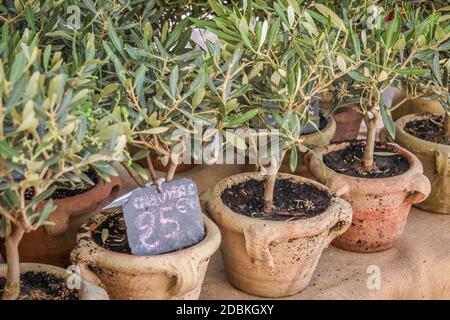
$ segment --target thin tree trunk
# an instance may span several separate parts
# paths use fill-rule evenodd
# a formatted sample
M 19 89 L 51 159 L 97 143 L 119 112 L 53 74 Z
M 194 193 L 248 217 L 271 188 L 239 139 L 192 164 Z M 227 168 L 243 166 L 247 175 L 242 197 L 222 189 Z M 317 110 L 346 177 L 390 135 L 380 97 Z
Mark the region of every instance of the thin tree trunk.
M 24 229 L 20 227 L 15 227 L 14 231 L 6 238 L 5 242 L 7 265 L 7 279 L 6 283 L 2 297 L 2 300 L 15 300 L 19 297 L 20 291 L 20 263 L 18 246 L 22 238 L 24 233 Z
M 281 150 L 281 155 L 279 160 L 273 154 L 271 158 L 271 163 L 270 167 L 266 169 L 265 181 L 264 186 L 264 203 L 263 212 L 267 214 L 272 212 L 274 207 L 273 203 L 275 183 L 276 181 L 278 172 L 286 153 L 286 150 Z
M 150 155 L 148 155 L 146 156 L 146 160 L 148 171 L 148 172 L 153 183 L 155 183 L 157 179 L 158 179 L 152 163 Z
M 133 172 L 129 169 L 127 165 L 123 163 L 121 163 L 122 167 L 126 170 L 128 174 L 134 181 L 139 187 L 145 187 L 145 181 L 143 181 L 143 179 L 138 173 L 138 176 L 141 181 L 140 181 L 134 176 Z
M 378 116 L 378 112 L 372 107 L 370 112 L 371 112 L 373 116 L 371 119 L 367 117 L 364 118 L 367 128 L 367 135 L 366 142 L 362 164 L 363 169 L 368 172 L 374 170 L 374 153 L 376 138 L 376 129 Z
M 166 177 L 166 181 L 172 181 L 175 174 L 175 173 L 177 166 L 178 165 L 171 160 L 170 159 L 170 164 L 168 172 Z
M 450 113 L 446 112 L 445 111 L 444 126 L 444 135 L 446 136 L 450 136 Z
M 264 206 L 263 211 L 266 213 L 271 213 L 273 210 L 273 203 L 274 189 L 277 175 L 273 175 L 266 175 L 265 179 L 264 194 Z

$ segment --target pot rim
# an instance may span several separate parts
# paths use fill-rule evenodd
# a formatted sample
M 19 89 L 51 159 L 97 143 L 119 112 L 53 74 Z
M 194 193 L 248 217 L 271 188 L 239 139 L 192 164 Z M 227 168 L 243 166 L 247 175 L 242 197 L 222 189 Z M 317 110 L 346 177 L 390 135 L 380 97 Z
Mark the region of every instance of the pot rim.
M 405 138 L 413 142 L 417 146 L 419 147 L 420 151 L 424 153 L 437 150 L 442 150 L 450 153 L 450 145 L 441 144 L 433 142 L 418 138 L 407 132 L 404 128 L 405 125 L 410 122 L 415 120 L 419 120 L 425 118 L 429 113 L 419 113 L 415 114 L 405 115 L 396 121 L 396 128 L 398 132 L 399 138 Z M 443 114 L 435 113 L 430 113 L 433 115 L 439 116 Z
M 248 172 L 234 175 L 223 179 L 214 186 L 209 195 L 206 205 L 211 215 L 220 215 L 221 223 L 227 224 L 227 227 L 237 232 L 242 233 L 244 229 L 253 225 L 262 228 L 270 228 L 285 229 L 287 233 L 303 233 L 298 230 L 303 230 L 304 236 L 312 236 L 317 235 L 329 230 L 335 224 L 336 216 L 336 212 L 345 211 L 344 208 L 351 211 L 350 205 L 342 199 L 333 194 L 325 185 L 307 178 L 291 174 L 281 173 L 277 173 L 277 179 L 289 179 L 301 184 L 308 184 L 327 192 L 331 198 L 331 202 L 328 208 L 323 212 L 313 216 L 290 221 L 275 221 L 249 217 L 235 212 L 223 203 L 220 196 L 225 188 L 240 182 L 252 179 L 260 180 L 264 179 L 264 175 L 258 172 Z
M 325 133 L 331 132 L 336 130 L 336 122 L 333 116 L 328 116 L 330 117 L 324 118 L 327 120 L 327 124 L 323 129 L 316 132 L 314 132 L 306 134 L 302 134 L 301 137 L 303 137 L 305 140 L 310 139 L 318 138 L 322 137 Z
M 114 209 L 101 211 L 88 220 L 79 230 L 77 234 L 77 244 L 71 255 L 71 261 L 75 264 L 80 262 L 84 262 L 94 266 L 99 265 L 106 268 L 117 270 L 128 273 L 135 272 L 142 273 L 143 269 L 147 272 L 151 273 L 157 270 L 161 270 L 160 266 L 171 265 L 170 259 L 193 256 L 197 256 L 200 261 L 210 257 L 218 249 L 221 239 L 219 228 L 207 217 L 202 213 L 205 227 L 205 237 L 199 242 L 189 247 L 157 255 L 145 256 L 140 256 L 131 254 L 115 252 L 107 249 L 97 244 L 93 239 L 92 232 L 112 213 L 121 211 L 121 208 L 112 208 Z
M 367 186 L 372 186 L 376 189 L 379 189 L 378 183 L 389 184 L 393 186 L 396 186 L 395 189 L 403 189 L 406 187 L 398 182 L 400 181 L 406 181 L 413 176 L 423 172 L 423 167 L 419 159 L 411 152 L 395 143 L 387 142 L 382 142 L 383 144 L 392 146 L 396 152 L 397 152 L 408 160 L 410 166 L 407 171 L 399 175 L 383 178 L 372 178 L 356 177 L 340 173 L 337 172 L 325 165 L 322 160 L 323 159 L 323 155 L 336 150 L 340 150 L 349 145 L 350 141 L 345 141 L 343 142 L 333 143 L 328 146 L 317 148 L 310 152 L 311 156 L 310 161 L 310 169 L 314 171 L 314 175 L 323 181 L 323 178 L 329 175 L 332 175 L 344 180 L 350 180 L 351 184 L 364 184 Z M 321 167 L 323 170 L 313 168 Z M 361 142 L 366 140 L 357 140 Z
M 72 272 L 68 273 L 66 269 L 57 266 L 46 264 L 39 263 L 21 262 L 20 265 L 20 274 L 30 271 L 41 272 L 49 273 L 61 278 L 61 279 L 66 280 L 74 274 Z M 92 299 L 99 300 L 109 300 L 108 295 L 105 290 L 87 281 L 79 274 L 82 284 L 81 289 L 77 289 L 79 296 L 79 300 L 88 300 Z M 5 276 L 7 269 L 7 264 L 0 264 L 0 275 Z
M 39 263 L 21 262 L 20 265 L 20 274 L 30 271 L 45 272 L 54 274 L 54 275 L 63 278 L 61 279 L 66 279 L 71 275 L 65 271 L 67 270 L 61 267 L 52 265 Z M 7 268 L 7 264 L 6 263 L 4 264 L 0 264 L 0 275 L 4 275 L 4 272 L 5 274 Z
M 110 182 L 103 180 L 99 175 L 99 179 L 95 186 L 88 190 L 76 195 L 68 197 L 56 199 L 52 199 L 55 205 L 56 204 L 61 204 L 62 202 L 69 201 L 78 201 L 83 202 L 85 197 L 92 193 L 98 192 L 102 189 L 111 184 L 114 184 L 114 179 L 120 179 L 117 175 L 117 177 L 110 176 Z M 49 200 L 44 200 L 43 203 L 45 203 Z

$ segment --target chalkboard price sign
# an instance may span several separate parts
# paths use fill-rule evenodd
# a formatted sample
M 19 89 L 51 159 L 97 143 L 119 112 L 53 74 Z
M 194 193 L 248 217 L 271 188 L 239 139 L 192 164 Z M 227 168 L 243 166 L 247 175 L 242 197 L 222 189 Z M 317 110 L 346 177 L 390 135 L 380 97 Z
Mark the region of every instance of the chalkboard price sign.
M 199 203 L 198 192 L 195 183 L 190 179 L 184 178 L 161 184 L 161 189 L 159 192 L 155 184 L 147 187 L 134 190 L 130 196 L 127 202 L 123 207 L 123 211 L 127 230 L 127 234 L 130 247 L 133 254 L 141 256 L 161 254 L 190 246 L 199 242 L 204 238 L 205 234 L 204 225 Z

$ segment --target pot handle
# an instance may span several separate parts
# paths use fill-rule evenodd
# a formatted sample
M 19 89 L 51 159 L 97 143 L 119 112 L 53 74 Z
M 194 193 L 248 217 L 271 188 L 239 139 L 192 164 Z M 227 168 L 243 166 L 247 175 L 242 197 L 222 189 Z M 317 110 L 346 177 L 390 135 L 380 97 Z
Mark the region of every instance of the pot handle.
M 271 268 L 274 266 L 274 262 L 273 257 L 269 249 L 269 244 L 273 238 L 274 234 L 271 230 L 263 228 L 259 228 L 255 225 L 251 225 L 251 226 L 243 230 L 245 239 L 245 243 L 247 255 L 249 256 L 253 263 L 265 266 L 266 267 Z
M 84 260 L 81 260 L 76 263 L 76 267 L 79 268 L 80 276 L 81 274 L 82 279 L 103 289 L 106 290 L 106 287 L 96 273 L 95 273 L 89 268 L 93 265 L 89 262 Z
M 104 285 L 96 273 L 89 268 L 96 265 L 95 260 L 97 254 L 95 250 L 90 250 L 88 244 L 86 240 L 82 239 L 78 245 L 73 249 L 70 255 L 70 260 L 72 263 L 72 265 L 79 269 L 79 273 L 82 277 L 86 281 L 105 289 Z
M 116 198 L 116 197 L 121 189 L 122 187 L 122 183 L 120 177 L 112 177 L 110 178 L 111 182 L 111 187 L 109 195 L 108 194 L 107 199 L 112 198 Z
M 208 208 L 208 203 L 210 200 L 212 196 L 212 192 L 213 190 L 212 188 L 208 188 L 203 192 L 201 193 L 199 199 L 201 207 L 206 215 L 210 218 L 210 214 Z
M 183 295 L 194 290 L 197 285 L 199 281 L 199 261 L 192 256 L 187 256 L 185 257 L 180 257 L 178 260 L 171 264 L 169 274 L 176 277 L 176 282 L 174 286 L 170 289 L 170 294 L 173 298 L 171 299 L 183 299 Z
M 339 197 L 337 200 L 340 206 L 340 212 L 338 216 L 337 215 L 337 220 L 333 226 L 330 230 L 328 234 L 326 244 L 327 248 L 331 242 L 337 237 L 344 233 L 350 226 L 352 222 L 353 212 L 351 206 L 346 201 Z
M 58 210 L 58 208 L 53 212 L 51 213 L 48 219 L 50 221 L 54 224 L 52 225 L 49 224 L 44 226 L 44 228 L 47 234 L 51 236 L 57 236 L 62 234 L 66 232 L 69 226 L 69 221 L 71 214 L 68 210 L 64 209 Z
M 331 190 L 333 192 L 339 197 L 346 196 L 350 191 L 350 185 L 346 182 L 341 179 L 332 176 L 328 181 L 326 184 Z
M 431 184 L 427 177 L 420 173 L 413 178 L 409 187 L 408 190 L 411 193 L 406 197 L 405 202 L 413 204 L 415 204 L 423 201 L 427 198 L 431 191 Z
M 450 176 L 450 157 L 449 152 L 448 152 L 444 150 L 439 150 L 439 149 L 435 151 L 435 163 L 437 175 L 442 176 Z
M 306 170 L 310 170 L 310 162 L 313 155 L 314 154 L 310 151 L 306 153 L 303 157 L 304 166 L 308 169 Z
M 382 142 L 393 142 L 392 138 L 389 135 L 386 129 L 384 128 L 382 128 L 379 133 L 379 140 Z
M 66 232 L 69 226 L 69 221 L 71 217 L 75 215 L 75 213 L 80 209 L 75 206 L 73 207 L 69 207 L 60 210 L 56 209 L 49 217 L 49 221 L 53 222 L 53 225 L 45 225 L 44 227 L 47 234 L 51 236 L 57 236 L 62 234 Z M 118 194 L 122 186 L 120 178 L 112 177 L 111 176 L 110 192 L 106 198 L 95 201 L 84 211 L 94 210 L 96 208 L 107 199 L 111 198 Z

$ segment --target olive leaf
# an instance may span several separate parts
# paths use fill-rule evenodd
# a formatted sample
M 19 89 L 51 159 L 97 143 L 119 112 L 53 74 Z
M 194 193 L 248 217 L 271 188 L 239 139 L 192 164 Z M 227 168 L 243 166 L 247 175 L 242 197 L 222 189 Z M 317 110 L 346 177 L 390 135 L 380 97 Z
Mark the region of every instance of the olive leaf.
M 106 242 L 109 237 L 110 233 L 109 234 L 109 229 L 105 228 L 104 227 L 101 231 L 101 239 L 103 243 L 107 243 Z

